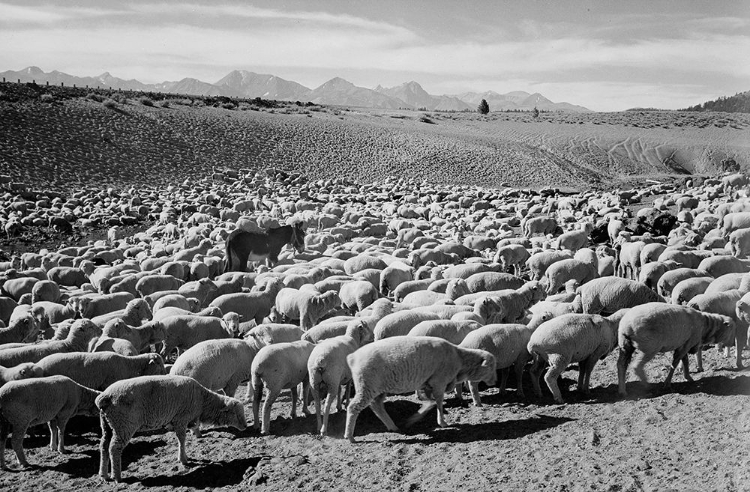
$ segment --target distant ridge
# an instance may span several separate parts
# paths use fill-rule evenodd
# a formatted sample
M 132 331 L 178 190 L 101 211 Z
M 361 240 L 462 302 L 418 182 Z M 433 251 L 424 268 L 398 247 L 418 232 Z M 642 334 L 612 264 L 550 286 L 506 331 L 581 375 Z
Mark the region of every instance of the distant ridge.
M 721 97 L 715 100 L 689 107 L 682 111 L 705 111 L 728 112 L 733 112 L 750 113 L 750 91 L 745 91 L 729 97 Z
M 298 83 L 268 74 L 260 74 L 244 70 L 234 70 L 215 83 L 204 82 L 194 78 L 187 78 L 177 81 L 167 81 L 156 84 L 145 84 L 133 79 L 127 80 L 116 77 L 107 72 L 95 77 L 79 77 L 56 71 L 46 73 L 38 67 L 32 65 L 22 70 L 1 72 L 0 76 L 11 82 L 15 81 L 59 84 L 129 90 L 160 92 L 201 96 L 217 96 L 271 99 L 289 101 L 311 102 L 319 104 L 353 106 L 386 109 L 421 109 L 433 111 L 474 111 L 482 99 L 487 100 L 491 111 L 502 111 L 513 110 L 530 111 L 535 108 L 546 111 L 590 112 L 588 108 L 563 102 L 555 103 L 538 93 L 532 94 L 521 91 L 516 91 L 505 94 L 489 91 L 482 93 L 469 92 L 457 95 L 430 95 L 415 80 L 391 88 L 377 87 L 373 89 L 359 87 L 339 77 L 335 77 L 313 90 Z

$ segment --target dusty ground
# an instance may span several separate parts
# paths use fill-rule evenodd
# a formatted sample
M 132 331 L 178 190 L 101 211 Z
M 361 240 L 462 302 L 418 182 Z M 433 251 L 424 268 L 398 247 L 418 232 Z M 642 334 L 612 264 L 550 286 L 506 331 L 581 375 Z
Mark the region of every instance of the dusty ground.
M 98 421 L 80 418 L 71 423 L 66 441 L 70 454 L 62 456 L 49 450 L 46 426 L 25 440 L 28 459 L 37 466 L 21 472 L 10 449 L 5 453 L 11 469 L 0 473 L 0 490 L 245 490 L 251 487 L 269 490 L 627 490 L 723 491 L 750 490 L 750 372 L 733 370 L 731 362 L 712 349 L 704 353 L 705 370 L 689 384 L 677 373 L 671 392 L 629 382 L 630 399 L 617 397 L 615 353 L 594 368 L 591 399 L 564 391 L 565 405 L 553 405 L 549 391 L 541 398 L 518 399 L 512 379 L 506 397 L 493 388 L 484 391 L 482 409 L 448 399 L 448 428 L 436 428 L 435 412 L 404 433 L 389 433 L 368 409 L 359 416 L 355 445 L 342 439 L 345 413 L 332 414 L 330 438 L 316 437 L 314 416 L 289 420 L 289 392 L 285 392 L 273 407 L 271 436 L 263 437 L 251 429 L 240 433 L 223 429 L 209 430 L 202 439 L 188 438 L 188 452 L 196 463 L 187 469 L 176 462 L 176 438 L 167 432 L 137 435 L 123 452 L 125 485 L 103 484 L 98 477 Z M 332 109 L 231 110 L 171 104 L 169 108 L 147 107 L 131 102 L 110 110 L 97 101 L 59 98 L 54 103 L 0 101 L 0 171 L 37 189 L 78 189 L 85 186 L 159 185 L 205 174 L 212 166 L 247 167 L 274 165 L 307 171 L 313 176 L 345 175 L 368 180 L 395 173 L 421 178 L 438 174 L 448 181 L 488 184 L 610 186 L 679 172 L 715 173 L 717 162 L 731 154 L 746 168 L 750 154 L 749 119 L 746 115 L 707 115 L 695 113 L 631 113 L 544 116 L 534 121 L 530 115 L 498 114 L 485 118 L 472 114 L 429 114 L 432 124 L 420 121 L 420 114 Z M 105 228 L 68 237 L 33 230 L 25 238 L 0 243 L 5 252 L 31 251 L 100 238 Z M 390 397 L 385 406 L 398 425 L 419 407 L 413 397 Z M 646 368 L 652 381 L 663 381 L 671 356 L 656 357 Z M 576 368 L 563 374 L 566 385 L 575 390 Z M 527 373 L 524 383 L 528 396 L 532 393 Z M 252 423 L 250 405 L 245 410 Z
M 368 409 L 360 415 L 355 433 L 356 445 L 342 439 L 346 413 L 332 414 L 330 438 L 316 437 L 314 416 L 289 420 L 289 392 L 284 392 L 272 410 L 271 436 L 263 437 L 251 429 L 240 433 L 219 429 L 207 432 L 201 439 L 188 438 L 188 451 L 195 464 L 187 469 L 176 462 L 176 440 L 171 432 L 135 436 L 123 454 L 125 485 L 106 485 L 107 490 L 192 490 L 204 488 L 286 490 L 632 490 L 719 491 L 750 490 L 750 374 L 733 370 L 728 362 L 713 349 L 704 353 L 705 371 L 691 384 L 676 374 L 672 391 L 665 392 L 656 384 L 645 389 L 635 382 L 628 383 L 631 398 L 621 399 L 617 397 L 616 354 L 611 354 L 593 370 L 591 399 L 565 392 L 566 405 L 554 405 L 547 390 L 542 398 L 518 399 L 513 383 L 504 398 L 493 388 L 483 392 L 483 407 L 477 408 L 448 399 L 447 428 L 437 428 L 434 409 L 425 419 L 404 433 L 389 433 Z M 47 449 L 47 436 L 26 437 L 27 457 L 38 467 L 21 472 L 10 455 L 11 471 L 0 473 L 0 490 L 75 490 L 101 488 L 103 484 L 98 478 L 98 432 L 92 430 L 97 421 L 82 419 L 71 424 L 67 443 L 71 454 L 64 457 Z M 419 407 L 414 397 L 393 397 L 386 402 L 386 408 L 398 425 Z M 663 355 L 646 365 L 651 380 L 662 381 L 671 358 Z M 577 372 L 574 367 L 562 375 L 574 391 Z M 531 386 L 526 373 L 524 383 L 529 395 Z

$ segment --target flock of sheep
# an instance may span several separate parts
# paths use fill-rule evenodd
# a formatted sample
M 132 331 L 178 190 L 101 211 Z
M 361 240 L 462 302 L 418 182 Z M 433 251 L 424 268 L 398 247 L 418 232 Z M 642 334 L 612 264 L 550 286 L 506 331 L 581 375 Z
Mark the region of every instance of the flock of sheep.
M 65 426 L 73 415 L 99 416 L 101 423 L 100 476 L 121 481 L 121 453 L 138 430 L 171 428 L 179 439 L 178 461 L 188 464 L 185 442 L 188 428 L 200 435 L 201 424 L 247 428 L 244 403 L 252 403 L 253 426 L 263 434 L 271 432 L 271 407 L 282 390 L 292 390 L 292 417 L 297 415 L 298 396 L 307 415 L 312 395 L 319 433 L 326 435 L 332 406 L 347 413 L 344 437 L 354 442 L 357 415 L 368 406 L 391 432 L 398 429 L 383 405 L 387 395 L 416 392 L 423 405 L 404 425 L 411 425 L 437 406 L 437 425 L 444 426 L 443 400 L 453 390 L 460 399 L 465 382 L 475 405 L 481 405 L 480 381 L 504 390 L 511 366 L 515 370 L 519 397 L 524 397 L 521 374 L 529 364 L 534 393 L 541 398 L 541 373 L 556 402 L 564 402 L 557 380 L 571 363 L 578 363 L 578 390 L 587 395 L 595 363 L 617 348 L 619 393 L 626 396 L 627 371 L 635 355 L 635 374 L 645 380 L 644 365 L 658 353 L 675 353 L 665 387 L 681 362 L 685 379 L 691 381 L 688 354 L 696 354 L 698 371 L 702 370 L 701 351 L 711 344 L 735 353 L 735 364 L 741 369 L 750 318 L 750 209 L 748 180 L 741 173 L 678 187 L 659 183 L 643 189 L 561 195 L 556 189 L 530 190 L 439 186 L 394 179 L 381 183 L 358 185 L 343 180 L 307 181 L 303 176 L 270 169 L 264 173 L 225 171 L 195 183 L 187 182 L 156 191 L 102 191 L 98 196 L 56 201 L 55 213 L 71 218 L 131 211 L 154 218 L 155 226 L 126 238 L 115 225 L 106 239 L 85 246 L 23 254 L 0 264 L 0 468 L 5 469 L 4 450 L 8 433 L 20 465 L 28 466 L 22 443 L 29 426 L 49 423 L 51 449 L 65 452 Z M 49 208 L 51 200 L 31 202 L 9 192 L 3 200 L 16 203 L 8 223 Z M 271 238 L 285 227 L 290 231 L 284 249 Z M 654 195 L 661 196 L 633 215 L 633 206 Z M 247 383 L 245 402 L 233 398 L 241 384 Z

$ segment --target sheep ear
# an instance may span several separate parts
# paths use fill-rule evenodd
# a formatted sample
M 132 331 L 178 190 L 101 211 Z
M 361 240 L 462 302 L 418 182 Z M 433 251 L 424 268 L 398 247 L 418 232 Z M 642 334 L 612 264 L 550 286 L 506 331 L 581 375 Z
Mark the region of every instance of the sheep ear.
M 490 363 L 487 359 L 483 359 L 481 366 L 484 367 L 490 367 Z

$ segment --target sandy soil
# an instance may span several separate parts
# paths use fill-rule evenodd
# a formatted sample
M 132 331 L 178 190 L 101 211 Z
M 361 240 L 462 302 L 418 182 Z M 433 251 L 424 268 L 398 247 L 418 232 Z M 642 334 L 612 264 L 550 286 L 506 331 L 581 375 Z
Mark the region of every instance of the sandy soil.
M 346 412 L 331 414 L 331 437 L 316 437 L 314 416 L 290 418 L 289 392 L 284 392 L 272 410 L 271 436 L 262 436 L 250 429 L 240 433 L 223 429 L 210 430 L 200 439 L 189 436 L 188 451 L 195 464 L 185 468 L 176 461 L 176 440 L 171 433 L 138 434 L 123 452 L 124 485 L 106 487 L 118 490 L 191 490 L 209 488 L 244 490 L 252 486 L 264 490 L 568 490 L 675 490 L 716 491 L 750 490 L 750 375 L 730 369 L 730 362 L 713 349 L 704 353 L 705 372 L 694 375 L 696 383 L 686 383 L 681 375 L 676 375 L 672 391 L 665 392 L 657 384 L 645 387 L 636 382 L 629 383 L 630 399 L 617 397 L 616 354 L 611 354 L 593 370 L 591 399 L 565 391 L 566 405 L 554 405 L 547 390 L 542 398 L 518 399 L 512 378 L 506 396 L 499 396 L 495 387 L 484 391 L 481 409 L 449 398 L 447 405 L 448 428 L 437 428 L 435 411 L 403 434 L 386 432 L 382 423 L 367 409 L 359 417 L 353 445 L 342 438 Z M 26 438 L 27 457 L 38 467 L 22 472 L 11 457 L 11 471 L 0 473 L 1 490 L 77 490 L 103 487 L 98 477 L 98 433 L 91 430 L 97 421 L 80 418 L 70 424 L 67 442 L 70 452 L 66 457 L 49 451 L 47 435 Z M 398 425 L 419 407 L 414 397 L 389 397 L 385 406 Z M 672 358 L 663 355 L 646 365 L 651 381 L 662 381 Z M 564 384 L 574 391 L 577 372 L 573 366 L 563 374 Z M 527 393 L 532 394 L 527 373 L 524 382 Z
M 686 173 L 715 174 L 722 159 L 731 155 L 744 167 L 750 162 L 750 116 L 744 114 L 667 112 L 581 113 L 542 113 L 538 119 L 527 113 L 429 113 L 288 105 L 270 109 L 243 102 L 232 109 L 204 105 L 200 100 L 169 99 L 168 107 L 143 105 L 136 99 L 125 99 L 111 107 L 88 97 L 73 97 L 57 88 L 47 103 L 28 86 L 8 83 L 0 87 L 0 172 L 35 189 L 65 190 L 72 184 L 78 187 L 116 186 L 121 183 L 143 186 L 165 185 L 176 180 L 206 176 L 214 168 L 261 168 L 273 166 L 300 171 L 314 179 L 344 176 L 367 183 L 393 174 L 445 183 L 466 183 L 483 185 L 605 187 L 612 183 Z

